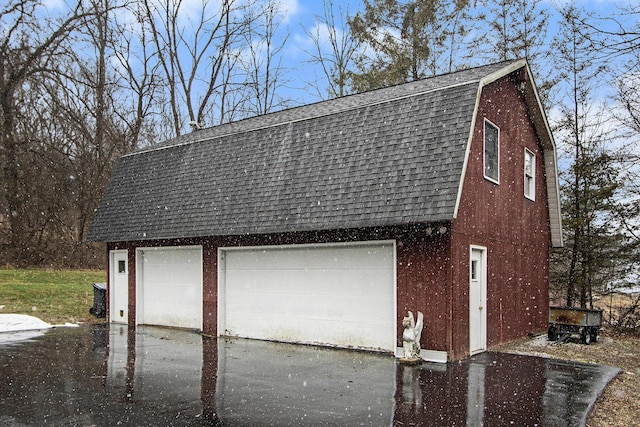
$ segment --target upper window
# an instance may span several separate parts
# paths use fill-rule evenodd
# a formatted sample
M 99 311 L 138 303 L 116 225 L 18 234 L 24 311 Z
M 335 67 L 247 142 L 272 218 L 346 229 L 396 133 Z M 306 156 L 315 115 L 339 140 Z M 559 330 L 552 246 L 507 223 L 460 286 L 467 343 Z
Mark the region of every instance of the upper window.
M 499 129 L 485 118 L 484 125 L 484 177 L 496 183 L 499 183 Z
M 535 154 L 527 149 L 525 149 L 524 158 L 524 194 L 528 199 L 535 200 L 535 171 L 536 167 L 535 160 Z

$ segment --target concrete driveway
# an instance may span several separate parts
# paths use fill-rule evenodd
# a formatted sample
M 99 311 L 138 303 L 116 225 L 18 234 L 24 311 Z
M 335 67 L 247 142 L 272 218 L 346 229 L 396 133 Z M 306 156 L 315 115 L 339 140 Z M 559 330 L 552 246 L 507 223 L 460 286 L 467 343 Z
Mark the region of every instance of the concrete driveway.
M 447 365 L 425 364 L 415 367 L 400 366 L 392 356 L 370 353 L 236 339 L 211 339 L 189 332 L 147 327 L 128 332 L 127 327 L 98 325 L 91 327 L 53 329 L 19 342 L 3 340 L 0 349 L 0 426 L 49 425 L 111 426 L 115 425 L 160 426 L 222 425 L 227 426 L 351 426 L 362 425 L 385 426 L 582 426 L 594 402 L 608 382 L 618 374 L 618 368 L 501 353 L 486 353 Z

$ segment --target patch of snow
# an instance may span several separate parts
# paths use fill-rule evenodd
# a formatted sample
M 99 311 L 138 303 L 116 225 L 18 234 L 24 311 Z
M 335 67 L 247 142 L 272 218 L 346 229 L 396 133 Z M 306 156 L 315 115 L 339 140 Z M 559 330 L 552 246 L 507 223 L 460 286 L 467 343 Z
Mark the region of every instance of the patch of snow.
M 35 338 L 44 334 L 46 329 L 54 327 L 48 323 L 40 319 L 33 316 L 18 314 L 0 314 L 0 344 L 5 344 L 28 340 Z
M 48 323 L 43 321 L 37 317 L 20 314 L 0 314 L 0 332 L 6 332 L 27 331 L 47 329 L 53 327 Z
M 80 325 L 76 323 L 72 323 L 67 322 L 66 321 L 64 325 L 54 325 L 54 327 L 56 326 L 73 327 L 79 327 Z
M 548 345 L 549 341 L 548 342 L 547 334 L 542 334 L 533 338 L 529 343 L 531 346 L 536 347 L 544 346 Z

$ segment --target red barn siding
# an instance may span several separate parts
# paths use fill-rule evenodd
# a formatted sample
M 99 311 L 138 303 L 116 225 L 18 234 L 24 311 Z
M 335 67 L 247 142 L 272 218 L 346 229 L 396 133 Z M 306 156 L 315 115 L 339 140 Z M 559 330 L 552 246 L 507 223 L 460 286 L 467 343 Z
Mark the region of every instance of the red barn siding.
M 202 330 L 203 334 L 211 336 L 217 336 L 218 302 L 218 271 L 217 254 L 218 246 L 208 240 L 203 246 L 203 323 Z
M 434 350 L 447 351 L 449 325 L 448 306 L 449 290 L 448 286 L 450 271 L 449 241 L 448 236 L 429 238 L 424 235 L 419 239 L 397 242 L 397 276 L 398 346 L 402 346 L 402 318 L 411 310 L 415 316 L 418 310 L 424 314 L 424 328 L 421 342 L 422 348 Z
M 136 252 L 135 248 L 132 244 L 127 246 L 128 252 L 127 251 L 128 290 L 128 325 L 135 325 L 136 317 L 136 303 L 137 299 L 136 284 Z
M 452 291 L 453 295 L 454 342 L 453 351 L 457 359 L 468 353 L 469 332 L 468 317 L 469 245 L 477 245 L 487 247 L 487 344 L 491 346 L 544 329 L 547 321 L 548 299 L 548 255 L 551 244 L 543 154 L 523 100 L 514 82 L 508 78 L 487 85 L 481 97 L 476 124 L 473 135 L 458 216 L 453 225 L 453 256 L 457 261 L 453 267 Z M 483 177 L 483 130 L 485 117 L 500 129 L 500 183 L 496 184 Z M 535 202 L 524 197 L 524 153 L 525 147 L 536 155 Z

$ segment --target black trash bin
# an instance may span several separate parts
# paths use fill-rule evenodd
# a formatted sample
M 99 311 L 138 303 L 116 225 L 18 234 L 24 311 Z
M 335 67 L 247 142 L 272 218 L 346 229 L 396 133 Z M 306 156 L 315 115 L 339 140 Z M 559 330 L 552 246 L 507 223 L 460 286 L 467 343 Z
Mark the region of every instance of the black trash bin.
M 106 317 L 106 283 L 93 283 L 94 295 L 94 302 L 92 307 L 90 307 L 89 312 L 99 318 L 103 318 Z

